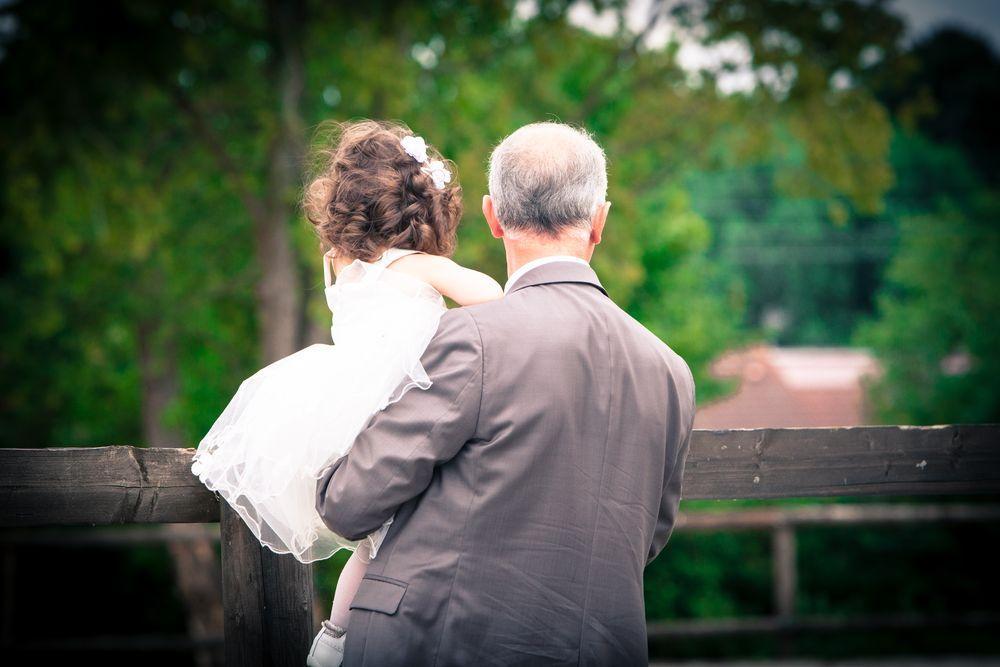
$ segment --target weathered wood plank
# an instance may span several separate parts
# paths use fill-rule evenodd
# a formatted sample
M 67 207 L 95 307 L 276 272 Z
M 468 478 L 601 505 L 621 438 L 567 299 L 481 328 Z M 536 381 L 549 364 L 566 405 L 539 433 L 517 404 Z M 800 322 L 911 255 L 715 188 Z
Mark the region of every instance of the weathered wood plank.
M 313 565 L 302 564 L 288 554 L 277 554 L 261 544 L 236 512 L 223 502 L 221 523 L 225 646 L 226 664 L 251 667 L 304 665 L 313 635 Z
M 776 615 L 782 618 L 791 618 L 795 616 L 797 592 L 797 558 L 796 537 L 793 527 L 782 523 L 772 530 L 772 566 L 774 607 Z
M 61 548 L 100 548 L 116 549 L 137 545 L 155 545 L 184 542 L 220 541 L 219 525 L 215 523 L 185 523 L 181 524 L 138 524 L 95 527 L 68 527 L 64 526 L 44 527 L 9 528 L 0 531 L 0 546 L 49 546 Z
M 976 424 L 915 427 L 907 426 L 875 426 L 832 428 L 802 428 L 699 430 L 694 432 L 683 481 L 682 499 L 719 499 L 827 496 L 967 494 L 1000 493 L 1000 424 Z
M 225 503 L 220 503 L 221 516 L 220 525 L 223 581 L 222 585 L 224 610 L 225 664 L 249 667 L 264 667 L 264 626 L 266 621 L 262 606 L 262 579 L 260 545 L 240 516 Z
M 263 604 L 268 620 L 265 630 L 265 646 L 268 658 L 266 665 L 302 667 L 305 663 L 307 654 L 315 633 L 319 628 L 313 628 L 313 565 L 301 563 L 288 554 L 277 554 L 262 546 L 262 567 L 264 587 Z
M 1000 503 L 950 503 L 930 504 L 922 503 L 841 503 L 815 504 L 790 507 L 784 506 L 745 508 L 722 511 L 709 510 L 679 511 L 674 530 L 679 532 L 698 531 L 718 531 L 771 529 L 778 525 L 797 526 L 852 526 L 870 524 L 894 524 L 944 522 L 979 522 L 1000 521 Z
M 219 497 L 207 489 L 189 469 L 194 450 L 189 448 L 148 448 L 129 446 L 103 446 L 36 449 L 0 449 L 0 527 L 21 526 L 141 523 L 198 523 L 219 521 Z
M 695 430 L 685 472 L 682 493 L 683 499 L 709 499 L 873 495 L 916 495 L 1000 493 L 1000 424 L 915 427 L 903 426 L 713 430 Z M 206 489 L 190 470 L 193 448 L 152 448 L 114 446 L 96 447 L 0 450 L 0 526 L 22 526 L 164 522 L 211 522 L 219 520 L 219 497 Z

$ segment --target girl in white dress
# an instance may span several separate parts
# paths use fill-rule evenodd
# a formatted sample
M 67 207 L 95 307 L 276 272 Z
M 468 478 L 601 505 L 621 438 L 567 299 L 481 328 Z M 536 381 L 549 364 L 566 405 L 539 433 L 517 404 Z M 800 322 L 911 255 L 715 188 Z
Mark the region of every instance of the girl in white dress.
M 307 665 L 339 665 L 352 600 L 369 562 L 376 554 L 393 518 L 363 540 L 351 541 L 327 529 L 315 509 L 316 482 L 326 467 L 349 450 L 356 436 L 373 414 L 414 388 L 425 390 L 432 384 L 419 361 L 446 308 L 443 295 L 464 306 L 502 297 L 502 287 L 488 275 L 462 267 L 450 259 L 462 210 L 461 190 L 441 156 L 401 124 L 366 120 L 338 125 L 336 138 L 320 150 L 320 171 L 306 188 L 303 207 L 321 240 L 327 304 L 333 313 L 331 334 L 334 344 L 314 344 L 268 365 L 243 381 L 233 398 L 200 443 L 193 458 L 192 471 L 239 514 L 259 541 L 276 553 L 291 554 L 303 564 L 326 558 L 342 548 L 354 550 L 339 578 L 330 617 L 315 637 Z

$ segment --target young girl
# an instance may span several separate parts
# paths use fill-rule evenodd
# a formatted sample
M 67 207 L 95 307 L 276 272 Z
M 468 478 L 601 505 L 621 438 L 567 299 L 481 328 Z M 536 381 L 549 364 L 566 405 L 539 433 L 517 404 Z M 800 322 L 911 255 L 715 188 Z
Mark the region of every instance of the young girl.
M 369 417 L 413 388 L 427 389 L 432 385 L 419 360 L 446 309 L 443 294 L 463 306 L 502 297 L 502 287 L 491 277 L 456 264 L 450 258 L 462 209 L 460 187 L 440 154 L 402 124 L 367 120 L 342 124 L 330 146 L 319 149 L 320 171 L 306 188 L 302 206 L 326 250 L 323 259 L 327 303 L 333 314 L 331 333 L 335 345 L 315 344 L 268 365 L 246 379 L 200 444 L 191 468 L 209 489 L 216 491 L 238 512 L 261 543 L 277 553 L 289 553 L 304 564 L 326 558 L 342 548 L 354 550 L 339 579 L 330 616 L 314 639 L 307 663 L 313 667 L 340 664 L 351 602 L 370 560 L 375 557 L 393 518 L 362 541 L 347 540 L 327 529 L 315 509 L 316 481 L 328 465 L 347 452 Z

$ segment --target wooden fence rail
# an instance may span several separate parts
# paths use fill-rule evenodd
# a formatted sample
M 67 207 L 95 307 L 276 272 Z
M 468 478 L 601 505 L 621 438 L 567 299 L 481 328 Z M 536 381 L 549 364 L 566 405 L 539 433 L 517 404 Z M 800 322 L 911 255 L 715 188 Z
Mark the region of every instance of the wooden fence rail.
M 235 512 L 215 494 L 207 490 L 189 470 L 194 449 L 107 446 L 0 450 L 0 527 L 142 523 L 189 523 L 220 522 L 223 568 L 226 662 L 233 665 L 302 665 L 314 631 L 312 616 L 312 567 L 263 548 Z M 1000 424 L 973 424 L 920 427 L 898 426 L 713 430 L 695 430 L 684 479 L 683 499 L 723 499 L 871 495 L 894 496 L 1000 493 Z

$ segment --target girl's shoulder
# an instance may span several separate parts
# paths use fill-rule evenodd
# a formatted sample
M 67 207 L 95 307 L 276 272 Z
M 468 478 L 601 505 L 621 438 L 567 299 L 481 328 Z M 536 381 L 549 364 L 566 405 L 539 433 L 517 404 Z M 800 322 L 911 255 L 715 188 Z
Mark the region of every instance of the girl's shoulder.
M 392 269 L 407 273 L 431 285 L 442 294 L 450 298 L 460 305 L 469 305 L 500 298 L 503 294 L 502 288 L 496 280 L 484 273 L 466 267 L 445 256 L 426 253 L 409 253 L 393 262 Z
M 406 274 L 434 285 L 439 283 L 443 275 L 459 266 L 456 262 L 447 257 L 418 251 L 407 251 L 403 253 L 399 253 L 384 264 L 391 270 Z

